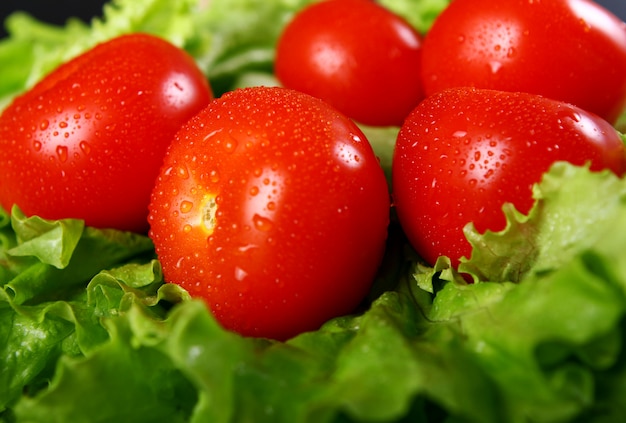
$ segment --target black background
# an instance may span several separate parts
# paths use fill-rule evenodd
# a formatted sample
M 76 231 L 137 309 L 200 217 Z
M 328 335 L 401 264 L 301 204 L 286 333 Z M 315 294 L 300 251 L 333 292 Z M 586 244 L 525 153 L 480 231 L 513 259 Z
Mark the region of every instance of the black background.
M 102 10 L 102 5 L 106 2 L 103 0 L 0 0 L 0 22 L 3 22 L 7 15 L 16 10 L 23 10 L 28 12 L 39 19 L 52 23 L 62 25 L 70 16 L 82 18 L 87 21 L 94 16 L 100 15 Z M 596 1 L 611 10 L 622 19 L 626 21 L 626 0 L 598 0 Z M 0 32 L 0 37 L 6 36 L 3 25 Z

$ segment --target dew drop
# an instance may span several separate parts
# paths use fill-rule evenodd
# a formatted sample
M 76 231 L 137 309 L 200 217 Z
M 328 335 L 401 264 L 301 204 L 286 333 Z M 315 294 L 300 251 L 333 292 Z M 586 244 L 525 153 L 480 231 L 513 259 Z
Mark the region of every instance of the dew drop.
M 79 144 L 80 149 L 82 150 L 84 154 L 89 154 L 91 150 L 91 146 L 85 141 L 81 141 Z
M 188 170 L 186 166 L 182 165 L 177 168 L 177 174 L 180 178 L 184 179 L 188 179 L 189 178 L 189 174 Z
M 225 151 L 228 153 L 233 153 L 237 147 L 238 144 L 237 141 L 233 138 L 232 137 L 227 140 L 226 141 L 223 146 Z
M 59 122 L 59 127 L 62 128 L 66 128 L 68 127 L 68 123 L 64 121 L 60 121 L 62 122 Z
M 44 131 L 45 130 L 49 127 L 49 121 L 46 119 L 42 121 L 39 126 L 40 130 Z
M 182 201 L 180 205 L 180 211 L 183 213 L 189 213 L 193 208 L 193 203 L 189 201 Z
M 186 233 L 190 233 L 192 229 L 192 226 L 188 224 L 187 224 L 183 226 L 183 232 Z
M 255 228 L 261 231 L 266 232 L 271 230 L 274 224 L 273 223 L 270 219 L 264 217 L 257 214 L 255 214 L 252 219 L 254 224 Z
M 40 141 L 36 140 L 35 140 L 33 144 L 33 147 L 36 152 L 40 151 L 42 148 L 42 143 Z
M 65 146 L 60 145 L 56 147 L 56 152 L 58 157 L 61 162 L 66 162 L 68 157 L 68 148 Z
M 274 211 L 276 208 L 276 203 L 272 201 L 271 201 L 267 203 L 267 209 L 271 211 Z
M 255 196 L 258 195 L 259 191 L 259 188 L 256 186 L 254 186 L 250 188 L 249 192 L 251 196 Z
M 235 266 L 234 275 L 236 280 L 239 281 L 243 281 L 246 277 L 248 274 L 246 271 L 241 268 L 237 266 L 236 268 Z

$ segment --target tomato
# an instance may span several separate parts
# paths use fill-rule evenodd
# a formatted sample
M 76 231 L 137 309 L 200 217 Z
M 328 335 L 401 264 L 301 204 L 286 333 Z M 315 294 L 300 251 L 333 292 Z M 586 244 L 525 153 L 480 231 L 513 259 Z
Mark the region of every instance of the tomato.
M 179 284 L 195 297 L 204 299 L 217 319 L 224 327 L 247 336 L 285 339 L 303 331 L 316 329 L 330 318 L 353 311 L 368 291 L 383 255 L 389 218 L 390 198 L 384 173 L 365 136 L 352 121 L 321 100 L 297 91 L 278 87 L 269 88 L 257 87 L 229 92 L 214 101 L 180 130 L 169 149 L 153 192 L 149 216 L 151 236 L 167 282 Z
M 304 92 L 323 99 L 351 118 L 361 123 L 375 126 L 400 125 L 404 119 L 423 97 L 421 78 L 421 36 L 403 19 L 370 0 L 328 0 L 307 6 L 287 25 L 278 41 L 276 56 L 275 74 L 284 86 Z
M 429 263 L 434 264 L 439 256 L 446 255 L 456 267 L 461 257 L 470 257 L 471 248 L 463 233 L 463 227 L 471 221 L 479 232 L 503 230 L 506 225 L 502 207 L 505 202 L 512 203 L 521 213 L 527 213 L 533 205 L 532 187 L 555 161 L 567 161 L 577 166 L 590 162 L 591 170 L 610 169 L 620 176 L 626 171 L 626 157 L 623 144 L 617 131 L 606 121 L 573 105 L 526 93 L 515 93 L 467 88 L 443 90 L 426 99 L 412 112 L 399 132 L 393 158 L 392 178 L 394 202 L 399 220 L 415 250 Z
M 560 0 L 540 1 L 518 0 L 497 1 L 489 0 L 454 0 L 435 21 L 423 42 L 423 75 L 425 92 L 429 95 L 446 88 L 465 86 L 499 90 L 528 92 L 571 103 L 597 114 L 612 123 L 616 121 L 626 104 L 626 24 L 602 7 L 589 0 Z
M 49 219 L 72 218 L 84 219 L 88 226 L 147 232 L 147 209 L 151 191 L 168 144 L 180 126 L 208 103 L 212 95 L 208 82 L 189 55 L 172 44 L 150 35 L 136 34 L 120 37 L 101 44 L 59 67 L 7 107 L 0 118 L 0 164 L 3 173 L 0 188 L 0 204 L 8 211 L 16 203 L 26 215 L 38 215 Z

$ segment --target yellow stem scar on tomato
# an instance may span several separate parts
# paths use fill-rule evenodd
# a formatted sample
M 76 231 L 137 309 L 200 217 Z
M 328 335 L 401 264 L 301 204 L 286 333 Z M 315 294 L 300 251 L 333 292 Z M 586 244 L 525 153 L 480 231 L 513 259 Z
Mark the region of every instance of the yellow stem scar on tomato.
M 201 204 L 202 216 L 201 227 L 208 235 L 212 234 L 216 225 L 216 214 L 218 206 L 216 200 L 216 195 L 205 195 Z

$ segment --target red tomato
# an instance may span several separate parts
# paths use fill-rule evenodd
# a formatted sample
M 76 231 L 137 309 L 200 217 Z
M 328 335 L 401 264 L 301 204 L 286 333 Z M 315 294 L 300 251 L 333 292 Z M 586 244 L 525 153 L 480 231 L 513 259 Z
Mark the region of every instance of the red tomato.
M 280 38 L 277 47 L 275 73 L 284 86 L 304 92 L 323 99 L 351 118 L 364 124 L 380 126 L 401 124 L 404 119 L 423 97 L 421 78 L 421 37 L 406 21 L 370 0 L 328 0 L 305 7 L 288 25 Z
M 435 21 L 424 41 L 423 50 L 423 72 L 425 92 L 429 95 L 446 88 L 465 86 L 510 91 L 530 92 L 571 103 L 599 115 L 611 123 L 615 122 L 626 104 L 626 24 L 605 9 L 589 0 L 560 0 L 540 1 L 518 0 L 497 1 L 491 0 L 454 0 Z
M 137 231 L 147 231 L 147 208 L 151 191 L 167 146 L 179 127 L 210 101 L 211 91 L 207 81 L 190 56 L 170 43 L 150 35 L 136 34 L 117 38 L 102 44 L 59 67 L 9 106 L 0 117 L 0 164 L 3 173 L 0 188 L 0 204 L 9 211 L 15 203 L 28 215 L 38 215 L 49 219 L 72 218 L 84 219 L 87 225 Z
M 394 201 L 400 222 L 415 250 L 432 265 L 440 255 L 448 255 L 455 267 L 462 256 L 470 258 L 471 248 L 463 233 L 463 226 L 472 221 L 479 232 L 503 230 L 506 225 L 502 207 L 505 202 L 511 202 L 520 212 L 527 213 L 533 205 L 532 188 L 555 161 L 568 161 L 579 166 L 589 162 L 592 170 L 608 168 L 620 176 L 626 171 L 626 156 L 620 136 L 609 123 L 575 106 L 531 94 L 462 88 L 442 91 L 426 99 L 409 116 L 399 133 L 393 159 L 392 177 Z
M 216 317 L 225 327 L 245 335 L 284 339 L 303 331 L 315 329 L 330 318 L 353 311 L 368 291 L 384 253 L 390 202 L 385 176 L 366 138 L 354 123 L 321 100 L 286 88 L 258 88 L 231 91 L 213 102 L 181 129 L 169 149 L 150 203 L 150 232 L 167 281 L 179 284 L 195 296 L 205 300 Z

